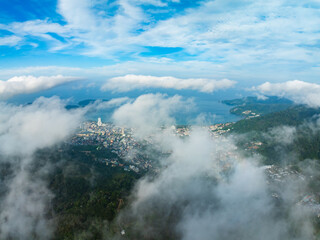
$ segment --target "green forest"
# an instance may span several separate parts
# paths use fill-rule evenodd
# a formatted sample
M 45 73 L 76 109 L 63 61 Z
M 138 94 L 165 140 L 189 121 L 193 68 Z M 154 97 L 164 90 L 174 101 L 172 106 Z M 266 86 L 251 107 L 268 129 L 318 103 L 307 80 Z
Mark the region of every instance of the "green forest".
M 51 206 L 53 208 L 48 210 L 48 214 L 56 226 L 56 230 L 54 239 L 101 239 L 106 237 L 105 234 L 111 234 L 113 230 L 110 223 L 115 217 L 118 211 L 124 207 L 127 203 L 129 194 L 136 180 L 142 176 L 130 171 L 124 171 L 123 168 L 107 166 L 103 163 L 98 161 L 93 160 L 102 157 L 115 157 L 113 153 L 105 149 L 101 150 L 97 150 L 97 146 L 71 146 L 65 145 L 55 149 L 47 149 L 38 151 L 36 155 L 38 163 L 48 161 L 54 163 L 55 169 L 48 177 L 49 188 L 54 195 Z M 90 150 L 91 154 L 87 155 Z

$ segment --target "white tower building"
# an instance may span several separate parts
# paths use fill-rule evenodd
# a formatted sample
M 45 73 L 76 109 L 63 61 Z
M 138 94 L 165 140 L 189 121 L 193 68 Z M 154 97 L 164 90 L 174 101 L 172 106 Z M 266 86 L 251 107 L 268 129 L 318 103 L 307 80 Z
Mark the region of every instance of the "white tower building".
M 100 117 L 99 116 L 97 124 L 99 127 L 102 126 L 102 122 Z

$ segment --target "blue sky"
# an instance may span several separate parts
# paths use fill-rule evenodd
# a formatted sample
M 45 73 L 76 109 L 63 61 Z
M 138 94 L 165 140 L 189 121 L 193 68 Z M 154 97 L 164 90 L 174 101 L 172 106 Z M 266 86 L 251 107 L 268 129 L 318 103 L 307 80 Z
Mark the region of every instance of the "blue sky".
M 0 80 L 6 81 L 14 77 L 30 75 L 35 77 L 59 75 L 85 79 L 89 85 L 100 85 L 112 78 L 130 75 L 159 77 L 159 82 L 164 80 L 160 77 L 169 76 L 175 79 L 210 79 L 215 80 L 228 79 L 236 82 L 237 87 L 249 88 L 266 82 L 277 83 L 295 80 L 318 84 L 320 73 L 320 2 L 316 0 L 307 1 L 293 0 L 172 0 L 47 0 L 40 1 L 31 0 L 0 1 Z

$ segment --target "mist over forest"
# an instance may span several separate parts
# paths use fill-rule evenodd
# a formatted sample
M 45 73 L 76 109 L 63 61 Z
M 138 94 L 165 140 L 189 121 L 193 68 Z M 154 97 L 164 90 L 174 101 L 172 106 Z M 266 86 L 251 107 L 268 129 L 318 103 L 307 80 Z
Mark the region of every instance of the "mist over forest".
M 198 124 L 177 127 L 173 114 L 189 110 L 193 99 L 184 99 L 179 96 L 170 97 L 160 94 L 146 94 L 134 100 L 126 99 L 93 102 L 83 107 L 67 110 L 66 102 L 57 98 L 40 98 L 31 104 L 18 106 L 3 103 L 1 109 L 1 232 L 1 238 L 10 239 L 179 239 L 312 239 L 317 235 L 319 210 L 318 197 L 319 172 L 318 155 L 303 155 L 310 150 L 307 141 L 316 146 L 319 135 L 319 120 L 316 114 L 296 125 L 285 125 L 272 121 L 274 126 L 259 130 L 249 129 L 244 133 L 235 122 L 231 128 L 220 135 L 212 134 L 205 123 L 200 122 L 202 118 L 197 118 Z M 113 126 L 118 126 L 123 135 L 128 134 L 125 129 L 131 129 L 132 138 L 139 146 L 121 155 L 104 145 L 92 144 L 72 145 L 69 140 L 78 132 L 86 113 L 95 109 L 107 109 L 116 106 L 111 119 Z M 122 168 L 132 159 L 144 157 L 152 164 L 149 170 L 135 171 Z M 263 121 L 269 114 L 260 117 L 249 118 L 239 121 Z M 188 128 L 188 134 L 177 134 L 180 129 Z M 254 151 L 247 145 L 253 143 L 260 147 Z M 110 166 L 107 159 L 117 159 Z M 273 117 L 283 112 L 274 112 Z
M 320 239 L 320 87 L 319 42 L 320 0 L 50 0 L 43 1 L 29 0 L 4 1 L 0 2 L 0 240 L 125 240 L 310 240 Z

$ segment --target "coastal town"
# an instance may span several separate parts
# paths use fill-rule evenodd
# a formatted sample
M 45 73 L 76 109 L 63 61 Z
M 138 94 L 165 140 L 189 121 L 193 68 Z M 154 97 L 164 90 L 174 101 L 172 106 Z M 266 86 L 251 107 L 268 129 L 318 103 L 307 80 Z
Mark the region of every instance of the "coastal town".
M 155 170 L 155 164 L 151 161 L 147 151 L 144 154 L 142 150 L 147 146 L 152 146 L 152 136 L 137 140 L 134 136 L 134 129 L 116 126 L 114 124 L 101 122 L 103 121 L 99 117 L 97 121 L 87 121 L 82 123 L 77 131 L 67 142 L 67 144 L 79 146 L 85 146 L 89 145 L 93 146 L 97 146 L 97 150 L 102 149 L 100 148 L 111 149 L 112 153 L 116 154 L 119 158 L 109 158 L 95 159 L 113 167 L 122 167 L 127 171 L 133 171 L 138 172 L 142 171 Z M 208 126 L 201 126 L 210 132 L 210 136 L 217 138 L 230 131 L 227 127 L 233 123 L 222 123 Z M 189 137 L 191 130 L 191 126 L 171 126 L 170 129 L 173 134 L 180 137 Z M 120 159 L 126 160 L 122 163 Z M 90 151 L 86 151 L 87 154 L 90 154 Z M 160 154 L 166 154 L 165 152 Z
M 146 147 L 152 146 L 153 141 L 151 136 L 143 139 L 137 139 L 134 135 L 134 129 L 116 126 L 110 123 L 103 123 L 99 117 L 97 121 L 87 121 L 82 123 L 78 130 L 66 143 L 75 146 L 96 146 L 95 151 L 102 151 L 109 149 L 114 155 L 113 157 L 97 158 L 90 156 L 90 158 L 111 167 L 119 167 L 124 169 L 124 171 L 132 171 L 139 174 L 149 171 L 159 172 L 157 164 L 152 160 L 150 151 L 144 151 Z M 281 168 L 274 165 L 269 165 L 264 167 L 267 179 L 267 184 L 271 186 L 280 184 L 290 178 L 296 178 L 303 181 L 305 177 L 297 171 L 289 168 Z M 320 217 L 320 207 L 318 194 L 311 193 L 303 196 L 297 203 L 302 206 L 307 206 L 314 212 L 316 216 Z M 212 138 L 217 138 L 221 137 L 230 131 L 233 123 L 221 123 L 213 125 L 205 126 L 200 127 L 208 131 Z M 180 126 L 170 126 L 171 133 L 179 137 L 184 138 L 190 136 L 191 132 L 191 126 Z M 220 156 L 218 165 L 227 171 L 231 165 L 228 160 L 229 158 L 237 159 L 239 156 L 229 152 L 224 156 Z M 244 147 L 244 151 L 255 151 L 259 149 L 263 143 L 259 142 L 249 142 Z M 274 190 L 271 194 L 273 198 L 278 199 L 280 193 Z M 165 155 L 169 153 L 160 152 L 156 153 Z M 87 154 L 91 154 L 91 151 L 83 151 Z

